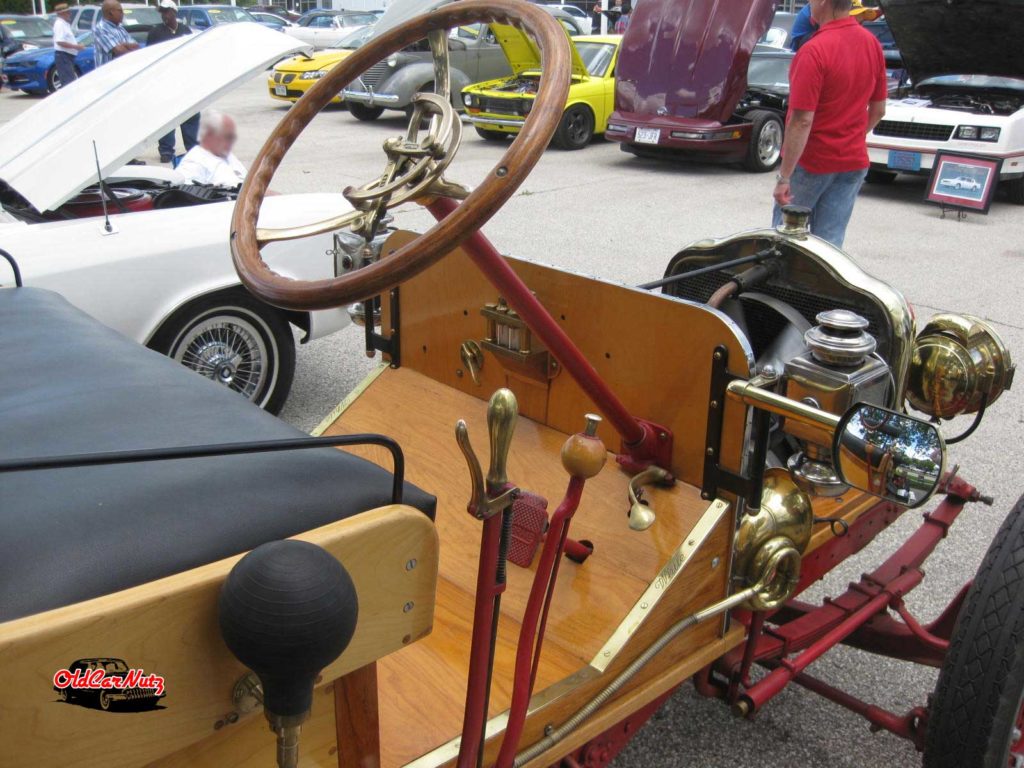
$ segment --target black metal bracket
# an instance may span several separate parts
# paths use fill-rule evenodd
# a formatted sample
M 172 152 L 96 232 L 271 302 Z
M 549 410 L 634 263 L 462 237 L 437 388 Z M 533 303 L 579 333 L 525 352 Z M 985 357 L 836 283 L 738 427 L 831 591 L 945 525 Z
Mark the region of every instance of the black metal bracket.
M 751 432 L 753 449 L 749 459 L 750 475 L 748 476 L 723 468 L 720 464 L 721 443 L 727 387 L 731 380 L 742 378 L 728 371 L 728 349 L 724 346 L 717 346 L 713 352 L 711 380 L 709 398 L 704 470 L 702 486 L 702 499 L 709 500 L 716 498 L 721 489 L 745 498 L 748 506 L 755 508 L 760 507 L 769 437 L 770 413 L 759 409 L 753 409 Z
M 0 461 L 0 473 L 30 471 L 197 458 L 286 451 L 361 445 L 376 445 L 390 451 L 393 461 L 392 504 L 402 504 L 404 485 L 404 455 L 398 443 L 392 438 L 377 434 L 352 434 L 339 436 L 311 437 L 162 448 L 118 451 L 58 456 L 10 459 Z
M 399 368 L 401 364 L 400 323 L 400 305 L 399 290 L 396 286 L 389 294 L 390 306 L 389 316 L 390 320 L 389 337 L 375 331 L 374 316 L 380 305 L 380 296 L 364 302 L 365 349 L 371 358 L 378 351 L 388 355 L 390 359 L 390 368 Z

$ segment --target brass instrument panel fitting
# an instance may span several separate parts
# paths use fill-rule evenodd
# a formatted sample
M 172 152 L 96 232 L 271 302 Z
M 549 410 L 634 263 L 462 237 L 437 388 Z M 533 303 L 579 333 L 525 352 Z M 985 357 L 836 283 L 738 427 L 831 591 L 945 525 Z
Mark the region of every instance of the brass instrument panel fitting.
M 480 310 L 487 323 L 486 335 L 480 344 L 483 348 L 493 353 L 502 363 L 530 377 L 543 382 L 553 377 L 558 370 L 547 350 L 537 348 L 531 329 L 506 302 L 504 298 L 499 298 L 497 302 L 487 304 Z
M 1009 350 L 991 325 L 974 316 L 945 313 L 933 316 L 916 339 L 909 371 L 906 397 L 915 409 L 937 418 L 950 419 L 960 414 L 976 413 L 981 407 L 990 405 L 1006 390 L 1010 389 L 1015 371 Z

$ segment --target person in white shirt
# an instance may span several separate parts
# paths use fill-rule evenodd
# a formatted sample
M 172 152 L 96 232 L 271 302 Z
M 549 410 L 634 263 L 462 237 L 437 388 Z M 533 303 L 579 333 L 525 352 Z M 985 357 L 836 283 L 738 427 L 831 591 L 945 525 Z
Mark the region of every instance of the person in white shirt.
M 237 138 L 236 126 L 232 117 L 214 110 L 207 110 L 202 113 L 200 123 L 199 144 L 188 151 L 177 166 L 177 171 L 192 183 L 205 184 L 227 187 L 238 187 L 246 177 L 247 170 L 231 151 Z
M 55 54 L 55 67 L 61 86 L 66 85 L 78 78 L 75 68 L 75 58 L 77 53 L 86 47 L 78 43 L 70 24 L 72 12 L 67 3 L 58 3 L 53 9 L 56 15 L 53 28 L 53 38 Z

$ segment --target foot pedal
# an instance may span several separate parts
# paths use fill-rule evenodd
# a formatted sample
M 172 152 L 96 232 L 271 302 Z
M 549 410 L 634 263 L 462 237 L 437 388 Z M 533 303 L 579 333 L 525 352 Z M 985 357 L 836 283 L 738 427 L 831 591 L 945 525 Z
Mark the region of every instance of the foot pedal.
M 548 502 L 544 497 L 522 490 L 512 505 L 512 524 L 507 561 L 524 568 L 529 568 L 543 540 L 549 524 L 547 509 Z

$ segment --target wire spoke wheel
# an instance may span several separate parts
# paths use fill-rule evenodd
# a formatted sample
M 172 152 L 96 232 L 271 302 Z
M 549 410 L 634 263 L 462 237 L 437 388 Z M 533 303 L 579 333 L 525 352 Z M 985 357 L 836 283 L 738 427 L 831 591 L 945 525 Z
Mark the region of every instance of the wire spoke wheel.
M 203 297 L 181 307 L 155 333 L 148 346 L 180 363 L 196 373 L 229 389 L 271 413 L 277 413 L 283 405 L 292 384 L 295 366 L 295 344 L 288 318 L 281 312 L 258 301 L 243 289 L 238 288 L 216 295 Z
M 203 376 L 226 386 L 250 400 L 254 400 L 260 392 L 264 379 L 268 374 L 267 347 L 258 330 L 249 323 L 237 317 L 215 316 L 193 327 L 182 339 L 173 354 L 174 359 Z

